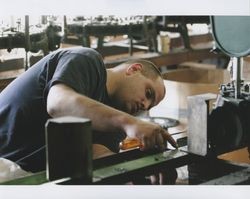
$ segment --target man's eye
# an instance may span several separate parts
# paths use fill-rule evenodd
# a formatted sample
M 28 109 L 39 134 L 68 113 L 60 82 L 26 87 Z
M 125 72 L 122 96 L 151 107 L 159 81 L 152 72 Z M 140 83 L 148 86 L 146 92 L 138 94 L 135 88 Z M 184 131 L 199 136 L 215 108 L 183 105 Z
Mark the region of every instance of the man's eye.
M 152 90 L 151 89 L 147 89 L 146 92 L 146 97 L 149 99 L 153 98 L 152 97 Z

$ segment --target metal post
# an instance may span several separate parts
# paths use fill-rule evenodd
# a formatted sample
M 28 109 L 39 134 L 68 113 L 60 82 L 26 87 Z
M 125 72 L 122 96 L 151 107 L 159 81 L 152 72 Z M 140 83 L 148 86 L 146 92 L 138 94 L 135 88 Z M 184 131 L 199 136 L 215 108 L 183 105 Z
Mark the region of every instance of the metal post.
M 238 99 L 240 97 L 241 93 L 241 72 L 243 61 L 242 57 L 237 57 L 239 58 L 232 58 L 234 59 L 233 62 L 233 70 L 234 74 L 235 86 L 235 98 Z
M 204 156 L 208 155 L 208 151 L 209 147 L 207 131 L 208 125 L 208 116 L 210 111 L 209 108 L 208 104 L 209 100 L 215 100 L 217 96 L 216 94 L 210 93 L 206 93 L 208 94 L 203 94 L 191 96 L 188 96 L 187 100 L 188 104 L 188 132 L 187 130 L 188 138 L 188 152 L 192 153 L 197 155 Z
M 25 70 L 29 69 L 28 68 L 28 52 L 30 49 L 30 41 L 29 26 L 29 16 L 27 15 L 25 15 L 25 52 L 26 50 L 25 57 L 26 55 L 25 60 Z

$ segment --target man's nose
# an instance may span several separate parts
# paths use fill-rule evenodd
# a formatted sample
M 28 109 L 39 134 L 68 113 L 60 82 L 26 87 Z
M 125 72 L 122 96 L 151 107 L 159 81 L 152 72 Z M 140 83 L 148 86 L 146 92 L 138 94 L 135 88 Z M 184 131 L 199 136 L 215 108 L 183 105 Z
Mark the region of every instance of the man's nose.
M 149 110 L 150 106 L 150 101 L 148 100 L 143 100 L 142 103 L 142 110 L 143 110 L 146 111 L 144 110 Z

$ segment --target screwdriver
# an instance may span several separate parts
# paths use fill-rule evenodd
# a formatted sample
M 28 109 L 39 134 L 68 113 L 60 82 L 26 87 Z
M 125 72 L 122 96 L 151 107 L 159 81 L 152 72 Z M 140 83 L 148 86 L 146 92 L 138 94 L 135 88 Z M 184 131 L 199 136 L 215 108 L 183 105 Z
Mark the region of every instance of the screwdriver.
M 126 139 L 121 142 L 120 143 L 120 149 L 122 150 L 126 150 L 134 148 L 141 147 L 142 145 L 139 139 L 133 138 L 128 138 Z
M 119 148 L 122 150 L 126 150 L 139 147 L 141 148 L 143 146 L 140 140 L 136 138 L 126 138 L 126 139 L 121 142 L 120 141 Z M 177 131 L 177 132 L 171 134 L 172 136 L 181 133 L 181 131 Z M 177 144 L 173 147 L 178 148 L 178 144 L 176 143 Z

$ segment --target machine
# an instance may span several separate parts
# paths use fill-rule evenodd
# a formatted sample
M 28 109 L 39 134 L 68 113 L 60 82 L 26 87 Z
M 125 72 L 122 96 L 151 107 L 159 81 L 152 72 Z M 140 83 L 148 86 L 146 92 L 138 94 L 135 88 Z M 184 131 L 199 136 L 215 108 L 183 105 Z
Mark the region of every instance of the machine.
M 214 39 L 216 43 L 216 47 L 221 51 L 231 57 L 233 65 L 231 73 L 232 75 L 232 81 L 225 85 L 221 85 L 220 90 L 220 95 L 216 96 L 211 94 L 192 96 L 188 98 L 189 111 L 188 122 L 189 120 L 188 143 L 188 152 L 210 159 L 210 162 L 202 165 L 198 164 L 193 168 L 189 170 L 191 174 L 193 170 L 197 170 L 204 176 L 207 171 L 207 177 L 215 176 L 219 173 L 224 173 L 228 170 L 229 173 L 233 173 L 237 166 L 230 163 L 216 165 L 217 161 L 216 157 L 221 154 L 235 150 L 246 146 L 250 147 L 250 130 L 249 126 L 250 118 L 250 101 L 249 84 L 241 79 L 241 75 L 243 56 L 246 56 L 250 54 L 250 43 L 248 37 L 250 30 L 250 21 L 248 16 L 235 16 L 231 17 L 227 16 L 217 16 L 215 17 L 211 17 L 211 21 Z M 218 180 L 214 180 L 210 183 L 219 184 L 230 184 L 235 180 L 233 175 L 229 174 L 230 177 L 224 177 Z M 238 175 L 246 177 L 243 181 L 247 179 L 249 184 L 249 165 L 243 165 L 247 167 L 242 167 L 243 171 L 238 172 Z M 215 100 L 214 106 L 211 104 L 211 100 Z M 195 182 L 197 181 L 197 176 L 192 176 L 196 178 Z M 211 169 L 216 171 L 212 172 L 211 173 Z

